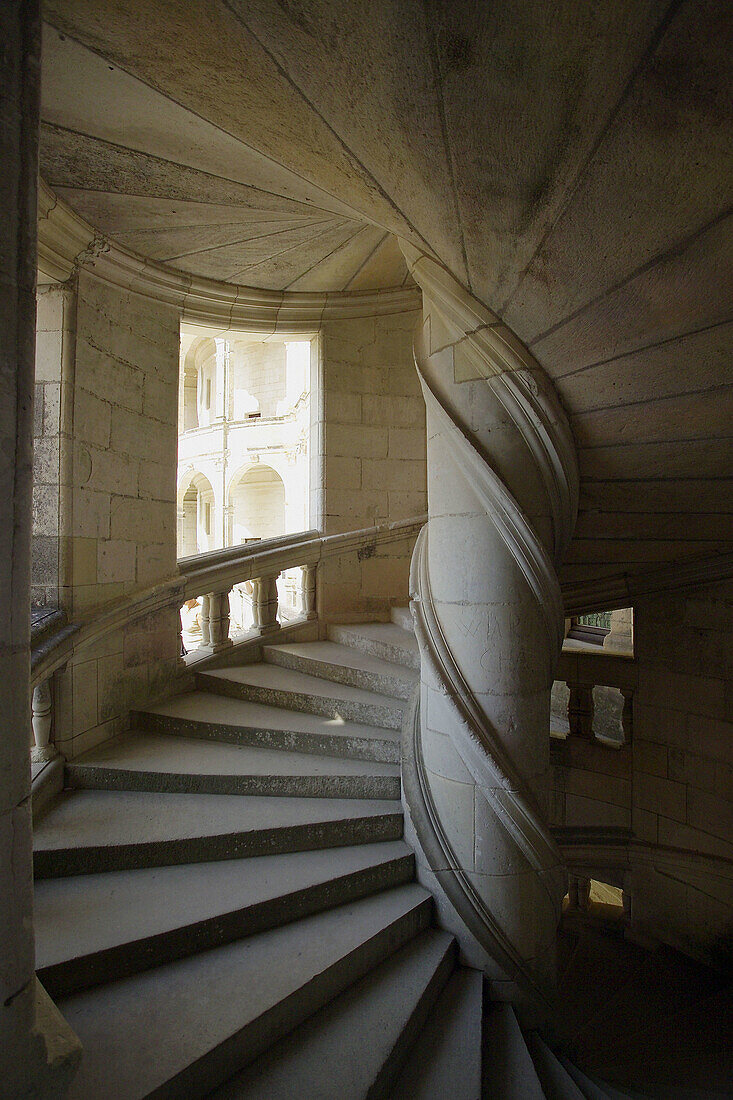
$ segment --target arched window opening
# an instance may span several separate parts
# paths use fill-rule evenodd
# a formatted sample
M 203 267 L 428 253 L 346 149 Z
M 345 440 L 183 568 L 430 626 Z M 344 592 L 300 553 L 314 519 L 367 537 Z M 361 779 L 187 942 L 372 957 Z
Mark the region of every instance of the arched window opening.
M 187 557 L 210 550 L 215 540 L 214 531 L 214 491 L 208 479 L 202 473 L 196 473 L 187 478 L 179 493 L 179 536 L 178 541 L 179 557 Z

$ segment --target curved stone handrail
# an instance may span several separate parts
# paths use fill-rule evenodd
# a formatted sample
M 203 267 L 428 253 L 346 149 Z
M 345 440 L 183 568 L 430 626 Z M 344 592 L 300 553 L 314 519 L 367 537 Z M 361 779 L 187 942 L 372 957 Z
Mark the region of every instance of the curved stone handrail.
M 467 929 L 493 965 L 493 980 L 510 984 L 536 1002 L 551 999 L 555 932 L 565 885 L 562 856 L 546 824 L 543 809 L 549 760 L 549 693 L 564 634 L 564 611 L 556 569 L 571 538 L 577 507 L 578 479 L 572 435 L 556 395 L 540 368 L 511 332 L 433 258 L 403 243 L 408 264 L 423 293 L 423 322 L 415 338 L 415 359 L 427 409 L 429 522 L 418 538 L 411 570 L 411 604 L 421 656 L 421 699 L 411 731 L 406 797 L 420 802 L 409 806 L 426 859 Z
M 416 536 L 426 520 L 427 516 L 419 516 L 392 523 L 325 536 L 315 531 L 293 534 L 179 559 L 179 573 L 145 590 L 130 594 L 93 610 L 70 624 L 60 613 L 55 621 L 56 628 L 45 632 L 41 641 L 32 650 L 31 688 L 45 679 L 70 659 L 76 649 L 90 644 L 113 631 L 145 618 L 153 612 L 171 607 L 179 608 L 186 599 L 213 591 L 225 591 L 236 583 L 304 565 L 316 565 L 319 561 L 361 549 L 366 549 Z

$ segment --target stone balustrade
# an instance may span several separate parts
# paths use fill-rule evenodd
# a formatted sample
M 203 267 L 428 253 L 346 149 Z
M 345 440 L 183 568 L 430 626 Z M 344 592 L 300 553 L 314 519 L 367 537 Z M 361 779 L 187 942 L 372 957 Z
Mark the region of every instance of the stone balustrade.
M 299 580 L 296 584 L 296 614 L 288 609 L 289 622 L 311 621 L 317 619 L 317 570 L 320 562 L 355 551 L 370 551 L 389 542 L 416 538 L 427 517 L 422 516 L 402 521 L 324 537 L 313 531 L 273 539 L 198 555 L 179 560 L 179 568 L 185 579 L 185 599 L 200 599 L 201 648 L 216 654 L 232 645 L 230 614 L 230 594 L 235 586 L 247 584 L 247 596 L 251 601 L 253 632 L 261 636 L 269 636 L 281 629 L 283 615 L 277 583 L 283 573 L 299 570 Z
M 638 676 L 637 663 L 632 657 L 572 647 L 566 643 L 559 662 L 552 697 L 550 756 L 552 775 L 551 824 L 557 827 L 577 829 L 630 829 L 632 824 L 633 702 Z
M 378 547 L 403 540 L 415 540 L 427 517 L 419 516 L 392 523 L 322 537 L 316 530 L 185 558 L 178 562 L 179 572 L 173 577 L 89 611 L 70 624 L 64 612 L 54 609 L 33 610 L 31 665 L 32 741 L 34 761 L 40 763 L 57 755 L 53 742 L 55 688 L 54 676 L 72 662 L 77 651 L 87 650 L 117 630 L 137 626 L 143 630 L 151 615 L 165 610 L 178 611 L 186 600 L 201 597 L 201 643 L 207 653 L 217 653 L 235 644 L 230 636 L 229 594 L 235 585 L 251 582 L 255 635 L 269 636 L 281 628 L 277 581 L 282 572 L 299 570 L 298 592 L 299 612 L 291 623 L 317 620 L 317 569 L 320 562 L 354 552 L 373 553 Z
M 630 744 L 633 737 L 633 701 L 638 679 L 638 668 L 633 656 L 593 650 L 566 642 L 558 666 L 553 694 L 553 719 L 561 718 L 554 731 L 557 737 L 564 734 L 616 747 Z M 566 717 L 560 715 L 561 710 L 566 710 Z

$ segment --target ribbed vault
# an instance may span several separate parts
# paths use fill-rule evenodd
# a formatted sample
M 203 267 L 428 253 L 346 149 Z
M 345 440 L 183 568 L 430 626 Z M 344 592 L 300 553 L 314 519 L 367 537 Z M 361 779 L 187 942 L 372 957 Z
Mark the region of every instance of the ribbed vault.
M 578 527 L 562 570 L 565 581 L 730 550 L 733 533 L 731 481 L 731 245 L 730 6 L 719 0 L 624 0 L 611 4 L 384 0 L 343 4 L 328 0 L 144 0 L 47 0 L 41 172 L 57 193 L 94 224 L 134 250 L 190 272 L 255 286 L 290 290 L 363 289 L 400 285 L 408 278 L 395 237 L 433 254 L 525 342 L 554 381 L 568 412 L 580 459 L 581 503 Z

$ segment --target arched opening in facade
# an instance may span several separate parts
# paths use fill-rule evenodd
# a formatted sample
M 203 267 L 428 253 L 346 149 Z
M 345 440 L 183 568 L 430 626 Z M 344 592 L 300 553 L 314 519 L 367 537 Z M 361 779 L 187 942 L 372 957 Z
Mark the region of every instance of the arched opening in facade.
M 187 476 L 179 489 L 178 499 L 179 515 L 179 535 L 178 539 L 179 557 L 185 557 L 205 552 L 213 547 L 215 542 L 214 524 L 215 520 L 215 504 L 213 487 L 206 476 L 197 471 Z
M 285 486 L 281 477 L 272 467 L 258 463 L 234 478 L 230 490 L 230 501 L 232 530 L 231 545 L 245 543 L 251 540 L 276 537 L 285 533 L 285 513 L 286 505 Z
M 216 390 L 216 360 L 217 350 L 215 340 L 211 337 L 182 333 L 181 342 L 180 399 L 179 424 L 179 432 L 185 432 L 209 425 L 216 416 L 215 400 Z

